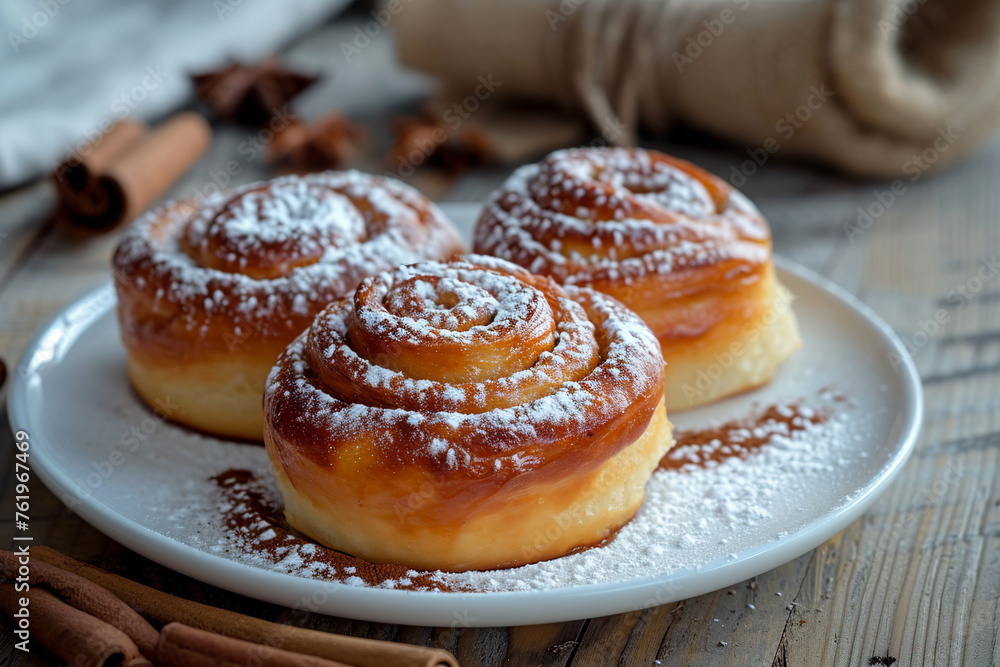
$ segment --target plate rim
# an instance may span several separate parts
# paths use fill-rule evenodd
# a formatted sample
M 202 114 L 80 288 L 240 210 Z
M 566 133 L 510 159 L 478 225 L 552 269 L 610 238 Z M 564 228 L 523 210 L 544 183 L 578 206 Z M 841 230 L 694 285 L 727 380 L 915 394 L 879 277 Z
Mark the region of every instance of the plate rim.
M 339 582 L 318 580 L 262 569 L 204 551 L 154 531 L 89 496 L 71 509 L 98 530 L 141 555 L 192 578 L 237 593 L 279 605 L 296 607 L 290 600 L 298 595 L 300 603 L 321 590 L 327 598 L 309 611 L 375 622 L 460 627 L 512 626 L 553 622 L 565 622 L 642 609 L 707 593 L 767 571 L 811 551 L 863 515 L 900 472 L 915 447 L 923 423 L 924 405 L 923 388 L 915 363 L 892 328 L 859 298 L 829 279 L 780 255 L 773 255 L 779 275 L 786 272 L 819 289 L 856 313 L 901 362 L 897 370 L 903 392 L 900 431 L 889 439 L 896 442 L 891 456 L 877 473 L 845 503 L 822 514 L 799 529 L 741 553 L 736 560 L 722 558 L 697 566 L 617 581 L 524 591 L 445 592 L 400 590 L 353 586 Z M 116 301 L 110 281 L 79 298 L 50 318 L 33 336 L 15 367 L 7 402 L 11 430 L 41 431 L 28 404 L 29 368 L 47 336 L 72 324 L 71 342 L 115 307 Z M 46 461 L 44 443 L 39 458 L 32 456 L 32 471 L 60 501 L 68 493 L 73 481 L 52 461 Z M 485 618 L 471 615 L 469 607 L 493 606 Z M 72 318 L 95 303 L 100 305 L 77 322 Z M 692 572 L 701 575 L 695 584 L 684 582 Z M 325 604 L 336 597 L 336 605 Z M 571 610 L 586 607 L 585 613 Z

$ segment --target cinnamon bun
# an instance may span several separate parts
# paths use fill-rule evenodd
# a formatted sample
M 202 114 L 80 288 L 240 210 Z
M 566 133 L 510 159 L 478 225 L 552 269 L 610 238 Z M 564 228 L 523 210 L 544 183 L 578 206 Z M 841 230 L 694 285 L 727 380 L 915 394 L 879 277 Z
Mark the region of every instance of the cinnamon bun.
M 132 225 L 115 251 L 113 266 L 121 333 L 127 355 L 128 374 L 137 393 L 150 405 L 170 406 L 167 418 L 218 435 L 260 440 L 262 436 L 262 398 L 265 379 L 279 353 L 308 326 L 317 313 L 332 300 L 352 291 L 364 278 L 402 263 L 449 256 L 461 250 L 462 243 L 436 206 L 414 190 L 398 182 L 352 172 L 285 177 L 216 194 L 201 201 L 173 202 L 149 213 Z
M 567 285 L 587 286 L 613 296 L 637 313 L 650 326 L 660 343 L 667 363 L 665 398 L 668 411 L 702 404 L 769 382 L 779 366 L 801 343 L 789 293 L 775 278 L 769 226 L 757 210 L 744 196 L 720 179 L 687 162 L 654 151 L 615 149 L 572 149 L 555 152 L 540 163 L 522 167 L 492 196 L 476 224 L 474 251 L 499 256 Z
M 331 303 L 282 355 L 268 379 L 265 395 L 265 441 L 291 525 L 327 546 L 373 561 L 452 571 L 512 566 L 553 558 L 607 540 L 638 511 L 648 478 L 673 441 L 663 404 L 663 361 L 656 339 L 639 318 L 611 298 L 591 290 L 560 285 L 497 258 L 471 256 L 460 261 L 419 263 L 366 279 L 353 295 Z

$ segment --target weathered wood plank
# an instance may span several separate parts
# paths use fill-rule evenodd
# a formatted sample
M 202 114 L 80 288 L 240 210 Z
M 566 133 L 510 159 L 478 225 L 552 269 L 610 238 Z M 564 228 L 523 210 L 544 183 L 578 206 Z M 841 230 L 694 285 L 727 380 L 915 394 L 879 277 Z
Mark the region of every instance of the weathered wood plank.
M 129 552 L 80 520 L 37 483 L 32 490 L 33 528 L 38 540 L 78 557 L 189 598 L 272 620 L 346 634 L 440 646 L 453 650 L 465 666 L 656 664 L 669 665 L 866 665 L 872 657 L 896 658 L 899 665 L 1000 665 L 1000 334 L 1000 276 L 976 279 L 984 262 L 1000 251 L 1000 187 L 1000 146 L 997 142 L 952 171 L 906 184 L 906 191 L 858 237 L 844 231 L 888 184 L 862 183 L 778 163 L 764 167 L 744 188 L 772 220 L 777 251 L 820 271 L 865 300 L 912 346 L 919 370 L 926 379 L 927 417 L 918 450 L 898 479 L 866 516 L 818 549 L 748 582 L 689 600 L 611 617 L 521 628 L 469 629 L 459 616 L 452 628 L 404 627 L 294 612 L 201 584 Z M 13 363 L 41 321 L 107 277 L 107 264 L 115 239 L 110 237 L 80 244 L 38 227 L 27 200 L 0 199 L 0 212 L 13 211 L 0 243 L 0 358 Z M 218 128 L 212 153 L 170 193 L 181 197 L 206 190 L 241 142 L 255 138 L 242 129 Z M 504 168 L 469 173 L 455 183 L 425 174 L 414 181 L 433 195 L 478 202 L 506 176 Z M 677 144 L 666 147 L 724 174 L 739 152 Z M 0 433 L 0 505 L 12 507 L 10 433 Z M 15 654 L 5 625 L 0 644 L 0 662 L 21 665 L 55 664 L 49 656 Z M 241 159 L 233 184 L 270 175 L 262 162 Z M 364 71 L 351 68 L 345 81 L 365 81 Z M 940 310 L 947 316 L 932 334 L 929 323 Z M 11 534 L 11 518 L 0 513 L 0 531 Z M 387 116 L 383 110 L 376 123 L 385 130 Z M 383 134 L 374 138 L 383 149 L 389 139 Z

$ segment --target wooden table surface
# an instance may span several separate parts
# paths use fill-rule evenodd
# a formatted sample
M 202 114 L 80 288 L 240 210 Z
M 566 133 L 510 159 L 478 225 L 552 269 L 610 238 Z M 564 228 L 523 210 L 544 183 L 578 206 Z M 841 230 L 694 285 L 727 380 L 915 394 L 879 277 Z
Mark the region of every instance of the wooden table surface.
M 1000 143 L 994 142 L 950 172 L 904 182 L 903 189 L 864 232 L 850 238 L 844 225 L 857 225 L 858 210 L 889 199 L 890 183 L 858 181 L 807 166 L 771 161 L 742 186 L 772 222 L 776 251 L 823 273 L 874 307 L 912 348 L 926 391 L 927 411 L 922 437 L 902 474 L 864 517 L 818 549 L 756 578 L 707 595 L 619 616 L 527 627 L 477 629 L 394 626 L 315 615 L 303 619 L 283 608 L 235 595 L 175 573 L 123 548 L 71 513 L 35 479 L 31 491 L 34 541 L 175 594 L 262 618 L 346 634 L 444 647 L 454 652 L 463 665 L 869 665 L 998 665 L 1000 655 L 1000 280 L 977 272 L 1000 253 Z M 108 262 L 115 235 L 84 243 L 68 241 L 44 224 L 52 200 L 44 183 L 0 195 L 0 356 L 11 369 L 37 326 L 82 294 L 109 279 Z M 331 106 L 345 107 L 372 127 L 374 153 L 385 150 L 390 112 L 414 108 L 428 83 L 393 68 L 389 41 L 379 40 L 349 66 L 337 60 L 334 84 L 301 101 L 300 111 L 308 118 Z M 509 168 L 472 172 L 455 181 L 422 172 L 411 181 L 438 199 L 478 201 L 504 178 Z M 252 132 L 219 126 L 211 153 L 168 194 L 174 198 L 200 192 Z M 741 149 L 717 147 L 698 137 L 683 136 L 659 145 L 725 176 L 746 157 Z M 286 57 L 305 66 L 337 59 L 336 44 L 363 18 L 349 16 L 297 43 Z M 0 525 L 5 549 L 13 546 L 13 444 L 5 425 L 0 430 Z M 14 650 L 9 622 L 0 634 L 0 664 L 31 665 L 58 664 L 39 648 L 29 655 Z M 272 175 L 257 158 L 240 166 L 234 184 Z M 920 334 L 937 315 L 945 321 L 933 335 Z M 375 162 L 362 165 L 380 172 L 385 169 Z

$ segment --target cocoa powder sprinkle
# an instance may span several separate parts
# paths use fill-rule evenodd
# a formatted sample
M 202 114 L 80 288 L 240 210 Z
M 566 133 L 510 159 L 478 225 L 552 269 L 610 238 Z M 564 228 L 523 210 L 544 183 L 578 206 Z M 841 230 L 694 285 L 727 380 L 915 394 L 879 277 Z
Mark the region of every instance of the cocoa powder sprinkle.
M 496 570 L 455 574 L 438 571 L 419 571 L 405 566 L 375 563 L 328 548 L 295 531 L 284 519 L 280 495 L 266 477 L 250 470 L 234 468 L 210 478 L 221 494 L 219 509 L 228 537 L 219 547 L 222 551 L 248 557 L 253 561 L 271 563 L 290 575 L 360 586 L 406 590 L 452 592 L 480 592 L 497 589 L 508 575 Z M 705 428 L 674 432 L 677 444 L 660 462 L 658 471 L 680 476 L 667 485 L 673 486 L 701 470 L 716 468 L 734 459 L 749 462 L 761 456 L 779 441 L 804 443 L 815 439 L 818 446 L 832 436 L 816 429 L 829 422 L 832 428 L 839 423 L 830 404 L 823 408 L 811 408 L 798 402 L 770 406 L 749 416 Z M 527 576 L 532 567 L 541 568 L 539 576 L 555 565 L 553 561 L 507 571 L 516 577 Z M 616 546 L 613 537 L 599 544 L 576 551 L 592 553 Z M 583 552 L 556 560 L 569 562 L 584 557 Z M 839 397 L 822 392 L 828 401 L 839 402 Z M 671 535 L 679 535 L 685 532 L 674 525 Z M 647 498 L 646 505 L 658 506 L 657 501 Z
M 231 469 L 211 478 L 228 502 L 223 515 L 223 521 L 233 537 L 227 550 L 238 549 L 284 566 L 290 574 L 323 578 L 349 584 L 410 590 L 460 591 L 463 589 L 442 583 L 433 572 L 419 571 L 400 565 L 374 563 L 325 547 L 298 533 L 286 523 L 281 507 L 266 484 L 251 471 L 243 469 Z
M 717 465 L 729 457 L 737 457 L 746 460 L 753 452 L 770 443 L 775 435 L 789 436 L 815 425 L 828 421 L 829 413 L 795 404 L 787 405 L 771 405 L 758 414 L 706 428 L 674 432 L 675 445 L 661 460 L 657 470 L 678 470 L 691 465 L 703 468 Z

